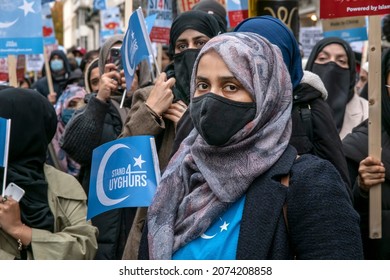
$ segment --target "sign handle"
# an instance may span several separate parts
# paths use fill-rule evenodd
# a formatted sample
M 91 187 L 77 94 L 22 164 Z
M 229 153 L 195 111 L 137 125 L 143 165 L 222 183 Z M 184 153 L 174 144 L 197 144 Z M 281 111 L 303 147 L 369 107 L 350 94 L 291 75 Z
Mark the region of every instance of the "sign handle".
M 381 30 L 381 21 L 380 16 L 369 16 L 369 28 L 372 32 L 369 32 L 369 42 L 368 51 L 370 67 L 369 72 L 368 90 L 369 102 L 369 119 L 368 128 L 369 136 L 368 151 L 369 155 L 380 160 L 381 160 L 381 97 L 381 33 L 376 31 Z M 369 195 L 369 237 L 372 239 L 382 239 L 382 211 L 381 188 L 381 183 L 370 188 Z
M 14 55 L 8 55 L 7 60 L 8 67 L 9 81 L 9 85 L 16 88 L 17 86 L 18 88 L 17 73 L 17 57 Z

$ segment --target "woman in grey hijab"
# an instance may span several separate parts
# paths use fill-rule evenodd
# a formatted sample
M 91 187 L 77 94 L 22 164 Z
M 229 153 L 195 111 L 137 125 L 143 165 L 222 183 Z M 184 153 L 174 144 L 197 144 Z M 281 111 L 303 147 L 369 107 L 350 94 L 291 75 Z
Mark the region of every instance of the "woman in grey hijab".
M 140 249 L 140 258 L 161 259 L 294 259 L 362 259 L 362 251 L 358 216 L 353 208 L 341 177 L 331 163 L 312 155 L 303 155 L 297 159 L 297 152 L 289 143 L 291 131 L 292 86 L 289 74 L 279 49 L 258 34 L 242 32 L 225 34 L 212 38 L 202 49 L 195 63 L 191 83 L 191 94 L 190 113 L 195 127 L 168 164 L 148 212 L 147 229 L 144 233 Z

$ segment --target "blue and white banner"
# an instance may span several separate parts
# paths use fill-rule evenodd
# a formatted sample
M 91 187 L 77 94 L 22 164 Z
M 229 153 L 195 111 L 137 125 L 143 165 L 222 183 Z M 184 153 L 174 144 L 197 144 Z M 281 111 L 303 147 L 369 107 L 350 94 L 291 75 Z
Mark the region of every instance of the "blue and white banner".
M 6 180 L 7 168 L 8 162 L 8 158 L 9 142 L 10 132 L 11 120 L 9 119 L 5 119 L 0 117 L 0 167 L 3 172 L 2 171 L 3 177 L 2 179 L 1 177 L 2 187 L 2 194 L 4 193 Z
M 106 0 L 94 0 L 93 3 L 93 9 L 96 10 L 104 10 L 108 7 L 107 6 Z
M 122 57 L 122 61 L 124 68 L 126 83 L 127 88 L 131 88 L 132 83 L 137 65 L 144 59 L 149 59 L 153 53 L 151 44 L 144 18 L 141 7 L 135 10 L 130 17 L 128 27 L 121 49 Z
M 88 201 L 88 206 L 87 219 L 112 209 L 127 207 L 145 207 L 149 206 L 155 193 L 160 177 L 160 172 L 154 138 L 153 136 L 133 136 L 115 140 L 100 146 L 93 151 L 90 182 Z
M 41 0 L 2 0 L 0 3 L 0 56 L 24 54 L 38 54 L 43 53 L 42 26 L 41 5 Z

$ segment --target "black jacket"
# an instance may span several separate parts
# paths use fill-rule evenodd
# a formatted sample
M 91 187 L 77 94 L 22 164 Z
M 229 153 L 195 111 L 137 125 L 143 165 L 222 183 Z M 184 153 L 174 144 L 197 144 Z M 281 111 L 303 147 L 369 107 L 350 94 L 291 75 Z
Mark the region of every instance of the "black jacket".
M 343 140 L 343 145 L 349 169 L 353 188 L 354 202 L 355 209 L 359 212 L 361 219 L 361 230 L 363 241 L 365 259 L 390 259 L 390 137 L 383 128 L 382 132 L 382 152 L 381 159 L 384 164 L 386 171 L 385 178 L 385 182 L 381 184 L 382 188 L 382 239 L 369 239 L 369 194 L 361 191 L 357 184 L 358 169 L 360 161 L 364 159 L 368 156 L 368 119 L 360 125 L 353 129 L 352 133 L 348 134 Z
M 293 259 L 294 255 L 298 259 L 362 259 L 363 257 L 358 215 L 354 209 L 341 179 L 334 167 L 329 162 L 311 155 L 305 155 L 296 160 L 296 150 L 290 146 L 276 163 L 269 170 L 254 181 L 246 194 L 246 199 L 240 229 L 236 255 L 236 259 L 256 260 L 265 259 Z M 147 228 L 145 226 L 139 252 L 139 259 L 148 259 Z M 286 174 L 290 174 L 290 183 L 288 189 L 279 182 Z M 282 209 L 286 203 L 287 206 L 288 233 L 287 231 Z

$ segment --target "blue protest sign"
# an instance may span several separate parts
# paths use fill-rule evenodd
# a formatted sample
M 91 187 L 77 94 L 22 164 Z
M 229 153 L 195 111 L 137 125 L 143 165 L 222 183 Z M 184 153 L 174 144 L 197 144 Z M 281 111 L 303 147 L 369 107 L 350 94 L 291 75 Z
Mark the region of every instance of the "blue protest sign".
M 41 9 L 41 0 L 5 0 L 0 2 L 0 56 L 24 54 L 38 54 L 43 53 L 42 26 Z
M 132 136 L 112 141 L 100 146 L 93 151 L 89 193 L 87 219 L 112 209 L 127 207 L 145 207 L 149 206 L 155 193 L 160 174 L 157 155 L 153 136 Z
M 6 180 L 7 167 L 8 159 L 9 139 L 10 135 L 10 130 L 11 120 L 9 119 L 5 119 L 0 117 L 0 168 L 3 172 L 3 178 L 1 178 L 2 186 L 2 195 L 4 192 Z

